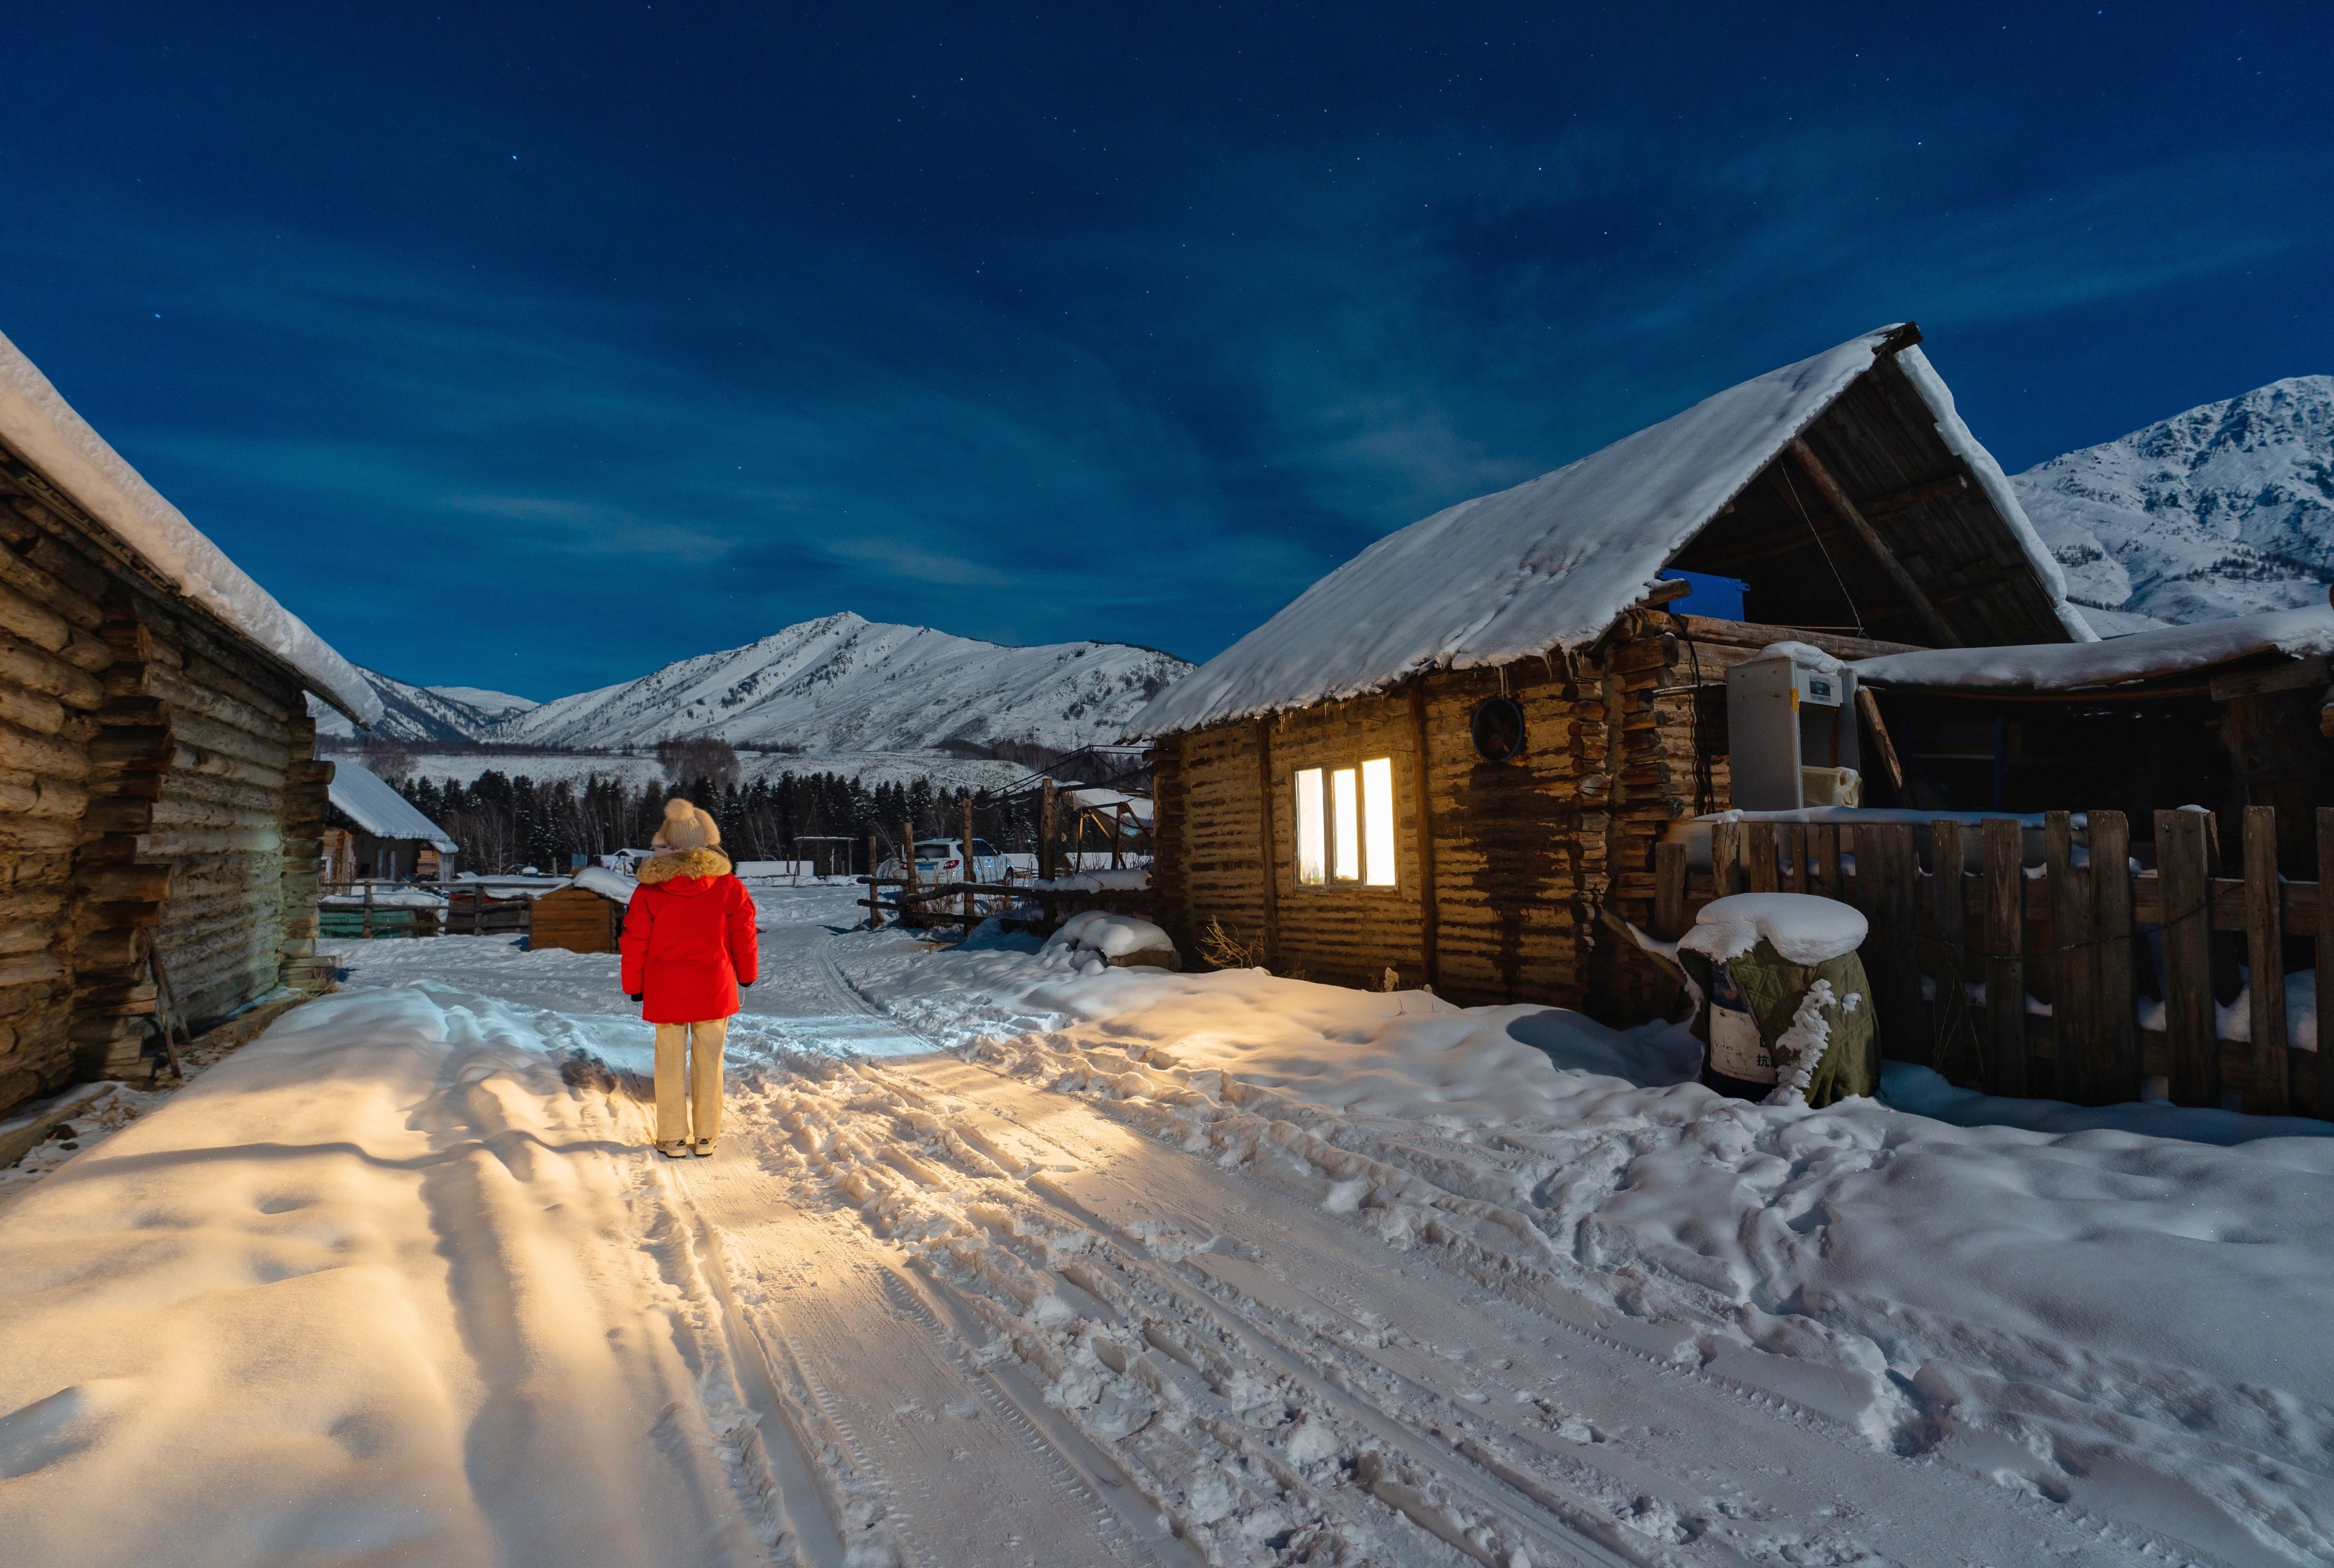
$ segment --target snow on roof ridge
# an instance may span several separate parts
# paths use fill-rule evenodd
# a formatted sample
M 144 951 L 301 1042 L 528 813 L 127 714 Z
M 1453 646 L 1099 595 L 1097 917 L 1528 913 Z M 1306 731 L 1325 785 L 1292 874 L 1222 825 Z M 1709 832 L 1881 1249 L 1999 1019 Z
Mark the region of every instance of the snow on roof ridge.
M 1427 669 L 1491 667 L 1589 643 L 1654 586 L 1666 563 L 1900 339 L 1901 323 L 1870 332 L 1808 358 L 1734 385 L 1554 471 L 1503 491 L 1461 502 L 1375 541 L 1234 645 L 1161 694 L 1138 715 L 1130 734 L 1149 736 L 1365 695 Z M 2096 635 L 2065 601 L 2063 581 L 1994 460 L 1959 418 L 1950 394 L 1915 346 L 1895 351 L 1947 447 L 1963 458 L 2022 546 L 2069 635 L 2085 640 Z
M 385 781 L 356 763 L 336 758 L 327 793 L 331 804 L 369 833 L 380 838 L 425 841 L 445 852 L 455 852 L 458 847 L 444 830 L 429 819 Z
M 360 724 L 372 724 L 383 712 L 379 696 L 359 672 L 300 619 L 285 609 L 156 490 L 84 420 L 13 341 L 0 333 L 0 439 L 188 599 L 291 667 L 309 688 Z

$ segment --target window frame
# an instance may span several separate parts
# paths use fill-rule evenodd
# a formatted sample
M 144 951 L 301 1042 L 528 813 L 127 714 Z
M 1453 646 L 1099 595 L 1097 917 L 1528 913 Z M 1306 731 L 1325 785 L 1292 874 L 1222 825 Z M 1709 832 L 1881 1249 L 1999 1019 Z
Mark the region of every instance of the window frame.
M 1389 751 L 1367 756 L 1339 755 L 1290 766 L 1287 789 L 1292 814 L 1288 884 L 1298 893 L 1400 894 L 1403 888 L 1400 813 L 1403 787 L 1398 779 L 1398 754 Z M 1341 809 L 1340 784 L 1350 780 L 1351 808 Z M 1383 814 L 1374 824 L 1372 820 L 1382 799 Z M 1341 857 L 1350 849 L 1350 862 Z

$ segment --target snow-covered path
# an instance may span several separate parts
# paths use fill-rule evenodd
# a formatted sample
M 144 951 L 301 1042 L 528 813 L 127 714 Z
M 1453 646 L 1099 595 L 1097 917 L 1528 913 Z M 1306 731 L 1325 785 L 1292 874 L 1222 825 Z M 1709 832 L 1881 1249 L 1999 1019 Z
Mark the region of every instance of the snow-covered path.
M 1839 1304 L 1775 1284 L 1793 1240 L 1856 1254 L 1856 1183 L 1916 1169 L 1922 1136 L 1891 1126 L 1863 1150 L 1839 1116 L 1759 1121 L 1703 1095 L 1558 1073 L 1520 1036 L 1553 1015 L 1501 1009 L 1488 1049 L 1447 1006 L 1237 976 L 1153 983 L 1118 974 L 1033 988 L 1034 960 L 1012 953 L 926 955 L 906 938 L 840 932 L 848 909 L 833 892 L 774 900 L 765 913 L 766 975 L 733 1030 L 728 1121 L 716 1159 L 666 1162 L 645 1152 L 647 1031 L 617 1010 L 612 958 L 520 952 L 488 938 L 350 945 L 350 991 L 310 1006 L 156 1116 L 84 1152 L 0 1217 L 0 1529 L 31 1562 L 1007 1564 L 2283 1563 L 2311 1560 L 2328 1429 L 2315 1371 L 2163 1410 L 2092 1371 L 2071 1345 L 2060 1374 L 2012 1365 L 2002 1318 L 1944 1263 L 1923 1301 L 1953 1344 L 1876 1349 Z M 1731 1197 L 1678 1153 L 1681 1125 L 1764 1185 L 1756 1224 Z M 1207 1065 L 1231 1020 L 1297 1041 L 1240 1076 Z M 2083 1140 L 1939 1130 L 1971 1148 L 2042 1148 L 2072 1193 Z M 1576 1136 L 1531 1115 L 1563 1093 L 1598 1108 Z M 1172 993 L 1172 1040 L 1139 1005 Z M 2304 1145 L 2278 1179 L 2334 1164 Z

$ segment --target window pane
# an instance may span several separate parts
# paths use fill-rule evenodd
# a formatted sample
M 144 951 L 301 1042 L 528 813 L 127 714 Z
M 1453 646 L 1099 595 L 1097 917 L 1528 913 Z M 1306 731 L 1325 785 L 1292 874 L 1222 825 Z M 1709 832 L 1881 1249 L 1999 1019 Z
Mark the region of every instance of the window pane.
M 1297 880 L 1299 885 L 1322 885 L 1326 880 L 1326 827 L 1323 771 L 1317 767 L 1295 772 Z
M 1360 850 L 1356 771 L 1351 768 L 1336 769 L 1332 775 L 1334 811 L 1334 876 L 1340 880 L 1357 880 L 1360 874 Z
M 1362 794 L 1364 809 L 1364 847 L 1367 885 L 1393 887 L 1396 882 L 1394 798 L 1390 758 L 1366 760 L 1362 766 Z

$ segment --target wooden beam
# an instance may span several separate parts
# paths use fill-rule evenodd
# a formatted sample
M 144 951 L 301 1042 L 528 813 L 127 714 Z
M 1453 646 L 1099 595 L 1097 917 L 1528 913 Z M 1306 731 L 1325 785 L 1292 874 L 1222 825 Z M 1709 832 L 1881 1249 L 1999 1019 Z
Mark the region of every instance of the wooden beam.
M 2224 703 L 2244 696 L 2261 695 L 2278 691 L 2325 687 L 2334 679 L 2328 659 L 2320 656 L 2282 661 L 2266 668 L 2216 676 L 2209 681 L 2209 695 L 2213 701 Z
M 1959 647 L 1963 642 L 1914 578 L 1826 467 L 1803 438 L 1794 438 L 1787 450 L 1836 514 L 1860 538 L 1900 592 L 1906 598 L 1938 646 Z
M 1892 738 L 1882 718 L 1875 695 L 1871 689 L 1858 685 L 1856 697 L 1856 710 L 1873 744 L 1873 748 L 1893 789 L 1901 794 L 1905 788 L 1905 779 L 1901 761 Z
M 1861 504 L 1860 511 L 1868 518 L 1885 517 L 1926 502 L 1959 494 L 1968 487 L 1965 475 L 1956 473 L 1868 500 Z

